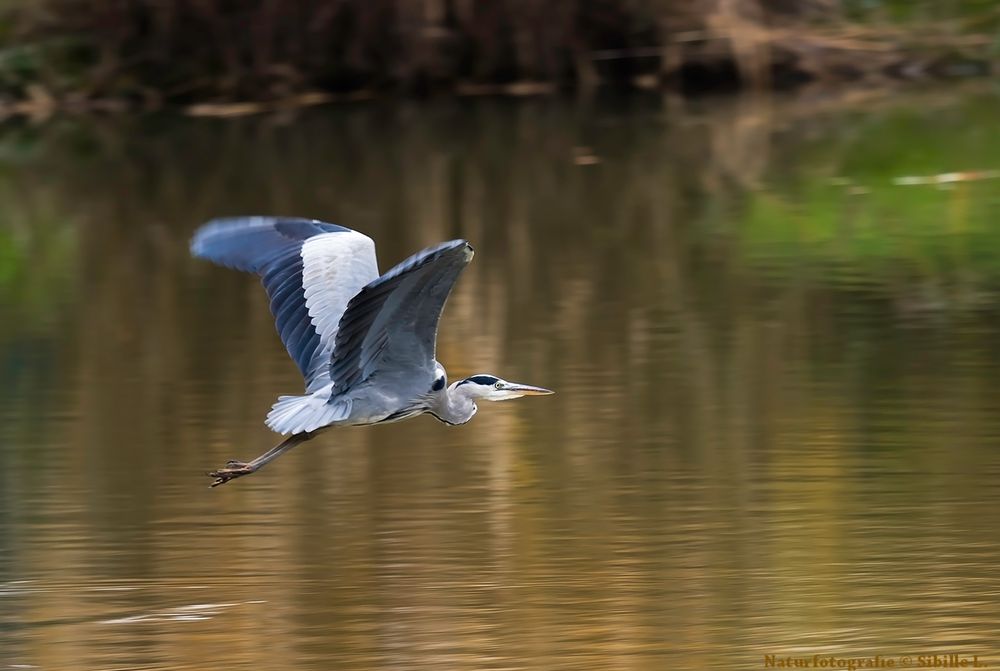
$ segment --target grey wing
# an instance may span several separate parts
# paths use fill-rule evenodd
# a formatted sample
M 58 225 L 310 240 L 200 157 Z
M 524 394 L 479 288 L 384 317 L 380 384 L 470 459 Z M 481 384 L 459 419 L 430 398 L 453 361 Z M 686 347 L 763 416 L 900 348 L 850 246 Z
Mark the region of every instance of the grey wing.
M 444 305 L 459 275 L 474 255 L 472 248 L 465 240 L 454 240 L 424 250 L 410 257 L 362 289 L 350 302 L 340 322 L 330 365 L 330 376 L 334 383 L 334 397 L 348 393 L 364 381 L 382 379 L 388 384 L 397 385 L 393 392 L 407 393 L 410 386 L 418 393 L 425 392 L 433 381 L 437 328 Z
M 195 233 L 191 243 L 192 254 L 235 269 L 258 274 L 267 292 L 279 335 L 305 379 L 307 392 L 312 392 L 329 384 L 329 362 L 337 335 L 338 324 L 351 298 L 363 287 L 378 277 L 374 242 L 362 234 L 344 227 L 314 220 L 271 217 L 243 217 L 212 220 Z

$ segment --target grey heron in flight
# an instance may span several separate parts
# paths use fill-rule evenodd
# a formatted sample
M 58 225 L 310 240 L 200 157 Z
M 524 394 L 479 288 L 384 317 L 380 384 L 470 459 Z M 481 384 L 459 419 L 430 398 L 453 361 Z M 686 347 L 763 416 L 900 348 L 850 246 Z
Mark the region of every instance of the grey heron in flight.
M 416 253 L 383 274 L 378 273 L 374 242 L 367 236 L 342 226 L 307 219 L 263 217 L 213 219 L 196 232 L 191 243 L 191 254 L 237 270 L 259 274 L 266 291 L 281 340 L 305 379 L 305 394 L 278 397 L 265 422 L 275 432 L 288 436 L 283 442 L 248 463 L 233 461 L 208 475 L 214 478 L 213 487 L 253 472 L 328 427 L 393 422 L 428 413 L 449 425 L 467 423 L 477 411 L 477 400 L 497 401 L 553 393 L 547 389 L 508 381 L 481 373 L 449 384 L 444 367 L 434 359 L 440 314 L 458 276 L 473 257 L 473 249 L 464 239 L 445 242 Z

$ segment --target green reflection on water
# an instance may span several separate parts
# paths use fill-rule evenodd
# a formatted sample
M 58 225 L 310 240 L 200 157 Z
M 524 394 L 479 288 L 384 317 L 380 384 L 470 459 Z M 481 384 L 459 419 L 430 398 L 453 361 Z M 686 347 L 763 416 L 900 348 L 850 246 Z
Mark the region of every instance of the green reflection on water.
M 50 668 L 621 668 L 751 668 L 772 653 L 905 654 L 926 645 L 990 655 L 1000 605 L 997 435 L 997 214 L 1000 180 L 965 181 L 950 188 L 894 185 L 897 177 L 997 168 L 995 98 L 946 92 L 845 107 L 802 100 L 711 101 L 693 109 L 647 100 L 582 108 L 555 102 L 336 107 L 295 119 L 58 121 L 42 129 L 10 129 L 1 144 L 0 360 L 4 373 L 0 460 L 0 648 L 14 662 Z M 202 473 L 231 457 L 252 457 L 275 441 L 261 423 L 274 396 L 299 389 L 256 281 L 188 258 L 187 238 L 208 217 L 249 212 L 288 213 L 331 219 L 365 231 L 377 240 L 383 268 L 424 245 L 462 235 L 478 252 L 446 310 L 438 354 L 453 377 L 488 370 L 558 389 L 552 397 L 486 408 L 466 427 L 451 430 L 430 420 L 331 433 L 246 479 L 211 492 Z

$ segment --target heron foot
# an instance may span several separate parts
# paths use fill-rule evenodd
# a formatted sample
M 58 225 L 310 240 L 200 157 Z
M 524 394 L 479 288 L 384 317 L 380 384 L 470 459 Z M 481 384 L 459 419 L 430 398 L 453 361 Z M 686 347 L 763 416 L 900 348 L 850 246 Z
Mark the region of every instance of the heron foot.
M 216 478 L 210 486 L 214 488 L 236 478 L 255 472 L 257 468 L 246 463 L 234 460 L 229 460 L 224 468 L 210 472 L 206 475 Z

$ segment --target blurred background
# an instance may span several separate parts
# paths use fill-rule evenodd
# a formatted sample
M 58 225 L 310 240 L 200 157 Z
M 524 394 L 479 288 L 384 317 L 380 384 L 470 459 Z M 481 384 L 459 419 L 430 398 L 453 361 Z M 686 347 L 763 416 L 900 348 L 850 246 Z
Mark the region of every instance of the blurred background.
M 315 103 L 335 98 L 367 98 L 383 94 L 428 95 L 432 93 L 538 95 L 570 91 L 589 93 L 601 88 L 703 92 L 741 89 L 790 89 L 813 83 L 834 84 L 957 78 L 986 75 L 995 68 L 1000 9 L 993 0 L 680 0 L 500 0 L 479 3 L 472 0 L 0 0 L 0 91 L 5 102 L 0 111 L 50 113 L 52 109 L 161 108 L 164 104 L 279 101 L 287 105 Z
M 961 653 L 995 662 L 1000 592 L 1000 95 L 996 75 L 1000 6 L 984 1 L 777 0 L 532 2 L 403 1 L 295 2 L 6 0 L 0 4 L 0 619 L 0 669 L 757 669 L 768 655 L 892 656 Z M 558 390 L 552 397 L 489 406 L 459 429 L 423 417 L 400 424 L 330 431 L 252 476 L 210 491 L 205 473 L 231 458 L 250 459 L 278 441 L 262 421 L 277 394 L 297 392 L 302 382 L 278 340 L 259 281 L 188 257 L 193 229 L 211 217 L 252 213 L 317 217 L 359 229 L 376 240 L 383 270 L 427 244 L 464 236 L 478 249 L 444 312 L 437 354 L 453 378 L 484 371 Z

